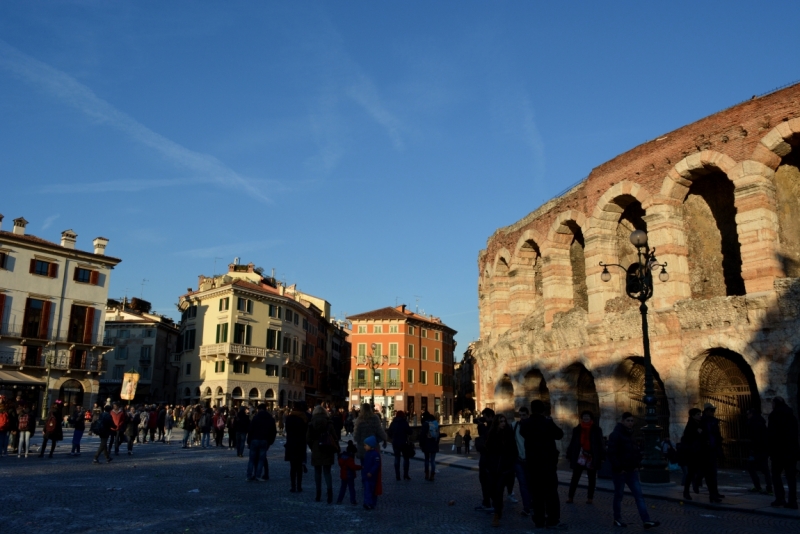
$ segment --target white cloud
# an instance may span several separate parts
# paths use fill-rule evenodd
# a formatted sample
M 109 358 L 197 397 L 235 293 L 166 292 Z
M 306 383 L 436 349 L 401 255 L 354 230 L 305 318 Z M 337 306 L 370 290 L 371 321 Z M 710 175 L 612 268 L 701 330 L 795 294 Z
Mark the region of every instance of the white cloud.
M 347 94 L 357 103 L 362 106 L 367 113 L 380 125 L 385 129 L 393 144 L 398 151 L 404 149 L 404 143 L 400 133 L 400 122 L 388 109 L 383 103 L 374 84 L 371 79 L 364 74 L 353 62 L 354 67 L 358 72 L 355 74 L 354 79 L 347 89 Z
M 49 228 L 60 216 L 60 214 L 56 214 L 50 216 L 45 219 L 42 226 L 42 230 L 45 230 Z
M 262 202 L 270 202 L 254 182 L 240 175 L 213 156 L 191 150 L 153 131 L 99 97 L 89 88 L 69 75 L 21 52 L 0 39 L 0 67 L 85 114 L 99 123 L 108 125 L 120 131 L 136 141 L 154 150 L 175 166 L 196 173 L 199 179 L 221 186 L 234 187 L 246 193 L 252 198 Z M 70 190 L 65 190 L 53 185 L 47 192 L 74 192 L 82 187 L 105 187 L 104 191 L 127 191 L 164 186 L 164 181 L 142 180 L 137 182 L 140 189 L 124 189 L 129 186 L 124 181 L 116 182 L 121 189 L 114 189 L 110 181 L 91 184 L 70 184 Z M 166 186 L 186 182 L 181 180 L 166 180 Z

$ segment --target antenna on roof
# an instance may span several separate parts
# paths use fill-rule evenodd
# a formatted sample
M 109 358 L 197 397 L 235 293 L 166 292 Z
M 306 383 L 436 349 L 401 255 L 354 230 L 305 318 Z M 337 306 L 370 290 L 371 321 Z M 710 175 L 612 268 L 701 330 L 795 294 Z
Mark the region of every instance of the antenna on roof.
M 143 291 L 144 285 L 150 281 L 146 279 L 142 279 L 141 286 L 141 290 L 140 297 L 143 301 Z
M 416 301 L 415 312 L 415 313 L 419 312 L 419 300 L 423 297 L 421 296 L 414 295 Z
M 212 274 L 212 278 L 216 276 L 216 263 L 218 259 L 224 259 L 221 257 L 215 257 L 214 260 L 214 268 Z

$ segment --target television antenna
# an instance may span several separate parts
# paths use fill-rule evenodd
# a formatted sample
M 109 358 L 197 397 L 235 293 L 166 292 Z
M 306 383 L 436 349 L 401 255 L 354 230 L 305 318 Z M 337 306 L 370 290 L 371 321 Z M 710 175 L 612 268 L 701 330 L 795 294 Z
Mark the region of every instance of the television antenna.
M 143 291 L 144 285 L 150 281 L 146 279 L 142 279 L 141 286 L 141 288 L 140 299 L 144 300 L 143 299 Z

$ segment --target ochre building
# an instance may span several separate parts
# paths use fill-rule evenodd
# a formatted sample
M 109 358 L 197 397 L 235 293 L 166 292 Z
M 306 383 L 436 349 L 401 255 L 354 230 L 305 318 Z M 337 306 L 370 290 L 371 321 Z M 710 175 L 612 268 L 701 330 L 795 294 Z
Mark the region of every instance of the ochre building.
M 643 144 L 595 168 L 587 178 L 566 193 L 541 206 L 520 221 L 496 231 L 478 256 L 480 337 L 474 348 L 477 404 L 508 411 L 538 397 L 550 403 L 552 415 L 565 429 L 574 425 L 583 408 L 597 412 L 606 435 L 624 410 L 643 418 L 643 352 L 641 318 L 637 302 L 625 295 L 623 271 L 612 269 L 610 282 L 602 282 L 600 262 L 630 265 L 637 257 L 628 237 L 634 229 L 645 230 L 659 261 L 668 263 L 669 281 L 655 280 L 649 315 L 651 346 L 661 425 L 674 441 L 680 438 L 689 408 L 713 402 L 723 423 L 727 463 L 736 465 L 747 453 L 746 409 L 768 411 L 771 398 L 780 394 L 798 411 L 800 269 L 800 84 L 752 99 Z

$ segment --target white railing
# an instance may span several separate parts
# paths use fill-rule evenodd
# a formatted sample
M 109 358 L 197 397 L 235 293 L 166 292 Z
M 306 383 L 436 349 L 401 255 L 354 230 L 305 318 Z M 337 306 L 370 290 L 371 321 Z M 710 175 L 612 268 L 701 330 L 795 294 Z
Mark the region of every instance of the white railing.
M 218 343 L 220 344 L 204 345 L 200 346 L 200 357 L 206 356 L 227 355 L 231 354 L 262 358 L 281 355 L 276 351 L 264 348 L 232 343 Z

